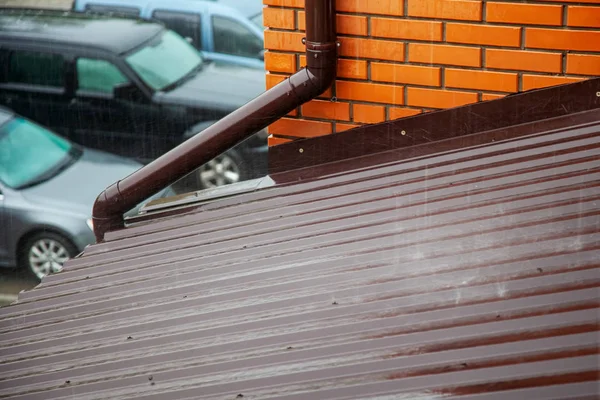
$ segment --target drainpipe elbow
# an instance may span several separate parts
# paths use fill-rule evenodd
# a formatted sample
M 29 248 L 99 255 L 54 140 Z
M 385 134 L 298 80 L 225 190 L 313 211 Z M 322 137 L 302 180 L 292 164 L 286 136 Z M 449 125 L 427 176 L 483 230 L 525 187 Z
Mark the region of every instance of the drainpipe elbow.
M 105 233 L 111 230 L 118 229 L 124 227 L 123 217 L 123 213 L 120 208 L 123 199 L 118 187 L 120 180 L 107 188 L 97 197 L 92 209 L 92 217 L 94 234 L 97 242 L 103 241 Z
M 306 68 L 311 82 L 318 93 L 315 95 L 320 95 L 332 85 L 336 76 L 337 64 L 337 43 L 334 41 L 322 43 L 312 42 L 307 41 L 306 46 L 307 66 Z

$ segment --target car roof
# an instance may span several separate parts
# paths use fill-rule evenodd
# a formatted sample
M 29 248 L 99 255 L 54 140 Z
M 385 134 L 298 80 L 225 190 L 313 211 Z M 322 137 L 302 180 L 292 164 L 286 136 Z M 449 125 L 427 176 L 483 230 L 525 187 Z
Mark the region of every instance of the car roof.
M 140 12 L 148 7 L 155 9 L 175 10 L 206 13 L 237 14 L 242 18 L 248 15 L 244 12 L 239 11 L 247 9 L 246 7 L 238 6 L 236 2 L 207 0 L 76 0 L 73 4 L 73 9 L 82 10 L 88 5 L 114 6 L 119 7 L 133 7 L 138 8 Z
M 5 39 L 13 40 L 18 39 L 42 42 L 62 43 L 66 45 L 92 47 L 119 54 L 125 53 L 150 39 L 166 28 L 159 24 L 140 20 L 103 16 L 92 16 L 68 12 L 60 12 L 45 10 L 1 10 L 0 15 L 0 40 Z
M 236 9 L 246 17 L 249 18 L 255 17 L 257 15 L 262 13 L 263 9 L 263 4 L 261 0 L 217 0 L 219 3 Z

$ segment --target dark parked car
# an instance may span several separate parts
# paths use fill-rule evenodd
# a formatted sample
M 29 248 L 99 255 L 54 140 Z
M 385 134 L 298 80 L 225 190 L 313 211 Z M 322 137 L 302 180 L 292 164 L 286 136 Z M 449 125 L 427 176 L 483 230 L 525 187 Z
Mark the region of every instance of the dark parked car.
M 60 271 L 65 260 L 78 254 L 87 245 L 95 242 L 91 218 L 92 206 L 98 194 L 107 186 L 140 168 L 141 164 L 118 156 L 81 147 L 26 119 L 20 117 L 0 107 L 0 267 L 20 266 L 39 279 L 48 274 Z M 168 188 L 154 197 L 161 197 L 171 193 Z
M 84 146 L 103 150 L 144 162 L 154 159 L 236 109 L 264 91 L 265 82 L 264 72 L 249 68 L 205 62 L 197 51 L 179 35 L 158 24 L 132 19 L 52 12 L 3 10 L 0 14 L 0 103 Z M 215 186 L 264 175 L 266 170 L 266 132 L 263 131 L 203 167 L 195 176 L 198 188 Z

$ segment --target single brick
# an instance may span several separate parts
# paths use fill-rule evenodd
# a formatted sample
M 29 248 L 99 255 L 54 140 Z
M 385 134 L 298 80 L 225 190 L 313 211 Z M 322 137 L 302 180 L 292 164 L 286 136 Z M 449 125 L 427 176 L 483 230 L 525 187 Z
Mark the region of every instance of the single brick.
M 379 37 L 416 40 L 437 41 L 442 41 L 442 23 L 433 21 L 425 21 L 402 19 L 379 18 L 373 17 L 371 20 L 371 35 L 375 37 Z
M 343 81 L 336 81 L 336 94 L 338 99 L 354 100 L 379 103 L 394 104 L 402 105 L 404 101 L 404 90 L 403 86 L 390 85 L 367 83 Z
M 363 79 L 367 79 L 367 62 L 363 60 L 358 60 L 338 59 L 337 68 L 337 73 L 338 77 L 346 78 Z
M 583 78 L 576 78 L 560 76 L 529 75 L 525 74 L 522 78 L 522 90 L 524 91 L 533 89 L 546 87 L 565 84 L 577 82 L 585 79 Z
M 368 34 L 368 26 L 367 17 L 362 16 L 340 15 L 336 15 L 336 29 L 338 34 L 343 34 L 365 36 Z M 305 32 L 305 13 L 306 12 L 302 11 L 298 13 L 298 29 Z
M 263 25 L 272 28 L 287 29 L 291 30 L 295 29 L 295 14 L 294 10 L 270 7 L 268 7 L 263 10 Z
M 336 20 L 336 26 L 337 32 L 343 34 L 364 36 L 368 35 L 368 25 L 367 18 L 363 16 L 337 15 Z
M 403 16 L 404 0 L 336 0 L 336 10 L 339 12 L 345 12 L 367 14 L 377 14 L 388 15 Z
M 482 96 L 482 101 L 496 100 L 502 98 L 506 96 L 507 95 L 493 94 L 487 93 L 483 93 Z
M 270 6 L 281 6 L 285 7 L 304 8 L 305 4 L 304 0 L 263 0 L 263 4 Z
M 557 73 L 562 72 L 562 53 L 537 52 L 514 50 L 492 49 L 486 49 L 486 67 L 500 69 L 533 71 Z
M 315 121 L 287 118 L 281 118 L 269 126 L 268 133 L 275 135 L 279 135 L 299 137 L 312 137 L 321 136 L 332 133 L 332 123 L 328 122 Z
M 442 90 L 408 87 L 407 100 L 407 105 L 420 107 L 435 108 L 449 108 L 479 101 L 477 93 L 473 93 L 457 91 Z
M 370 39 L 366 39 L 343 37 L 338 38 L 341 44 L 341 45 L 338 51 L 339 56 L 345 57 L 374 59 L 396 61 L 404 61 L 404 43 L 400 42 Z
M 371 79 L 375 81 L 398 83 L 403 83 L 430 86 L 440 86 L 441 82 L 441 69 L 437 67 L 431 67 L 419 66 L 372 62 L 371 65 Z
M 335 102 L 318 100 L 313 100 L 306 103 L 301 107 L 303 116 L 314 118 L 349 121 L 350 119 L 350 104 L 348 103 Z
M 480 21 L 482 14 L 482 6 L 481 1 L 459 0 L 409 0 L 408 5 L 408 16 L 417 17 L 422 17 L 436 19 L 446 19 L 463 20 Z
M 569 6 L 567 10 L 567 25 L 571 26 L 580 27 L 591 27 L 600 28 L 600 7 L 571 6 Z
M 289 75 L 282 75 L 267 73 L 266 76 L 266 89 L 268 90 L 275 86 L 286 79 Z
M 358 124 L 355 124 L 339 123 L 339 122 L 335 124 L 335 131 L 337 132 L 341 132 L 359 127 L 360 126 L 362 125 Z
M 278 72 L 293 73 L 296 71 L 296 59 L 294 54 L 282 53 L 278 53 L 270 51 L 266 51 L 264 56 L 265 58 L 265 67 L 266 71 L 274 72 Z
M 368 123 L 376 123 L 385 121 L 385 107 L 383 106 L 370 105 L 360 104 L 353 104 L 353 119 L 355 122 Z
M 521 27 L 513 27 L 482 25 L 451 23 L 446 23 L 446 42 L 486 45 L 516 47 L 520 46 Z
M 267 29 L 264 33 L 264 41 L 265 49 L 270 50 L 288 51 L 301 52 L 305 52 L 305 45 L 302 43 L 303 33 L 299 32 L 271 31 Z
M 447 87 L 470 89 L 476 89 L 509 92 L 513 92 L 518 90 L 518 75 L 515 73 L 508 73 L 455 69 L 446 68 L 445 73 L 445 83 Z
M 392 120 L 411 116 L 416 115 L 421 113 L 421 110 L 401 107 L 388 107 L 389 115 L 389 119 Z
M 496 22 L 514 24 L 552 25 L 562 26 L 562 6 L 558 5 L 525 4 L 521 3 L 504 3 L 488 2 L 486 9 L 486 22 Z
M 600 31 L 580 30 L 546 29 L 542 28 L 525 28 L 525 46 L 529 48 L 554 49 L 577 51 L 593 51 L 600 52 Z
M 462 66 L 481 67 L 481 48 L 473 47 L 415 43 L 410 43 L 408 53 L 409 54 L 408 61 L 412 63 L 442 64 Z
M 367 79 L 367 62 L 363 60 L 339 59 L 337 61 L 337 76 L 341 78 L 360 79 Z M 306 67 L 306 56 L 301 54 L 299 68 Z
M 271 147 L 289 142 L 293 141 L 290 139 L 277 137 L 277 136 L 270 135 L 269 137 L 268 135 L 268 146 Z
M 600 55 L 567 54 L 567 63 L 566 72 L 570 74 L 582 74 L 596 76 L 600 75 Z

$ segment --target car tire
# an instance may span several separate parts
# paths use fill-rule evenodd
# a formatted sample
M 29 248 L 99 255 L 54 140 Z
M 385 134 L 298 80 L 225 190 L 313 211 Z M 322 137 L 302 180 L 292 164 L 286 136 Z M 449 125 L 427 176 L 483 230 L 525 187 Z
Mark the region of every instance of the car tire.
M 247 168 L 244 168 L 243 160 L 235 150 L 230 150 L 216 157 L 196 170 L 197 180 L 200 187 L 204 189 L 211 188 L 236 183 L 246 179 Z
M 63 236 L 52 232 L 41 232 L 33 235 L 24 242 L 19 251 L 19 265 L 23 271 L 39 281 L 45 276 L 52 273 L 60 272 L 66 260 L 77 255 L 78 251 L 75 245 L 69 240 Z

